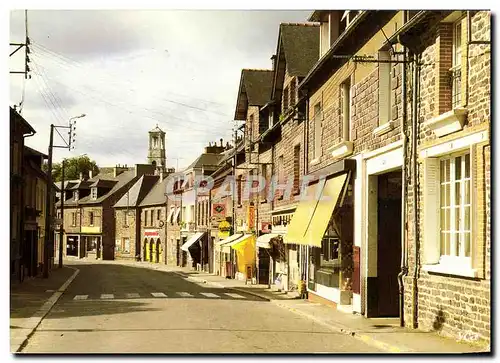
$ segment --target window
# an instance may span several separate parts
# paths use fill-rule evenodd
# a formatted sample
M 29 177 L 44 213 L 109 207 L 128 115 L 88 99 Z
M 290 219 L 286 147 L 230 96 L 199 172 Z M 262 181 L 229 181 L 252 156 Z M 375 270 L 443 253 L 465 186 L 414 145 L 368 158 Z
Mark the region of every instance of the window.
M 287 85 L 283 91 L 283 113 L 287 111 L 289 106 L 289 90 Z
M 314 159 L 321 157 L 322 153 L 321 147 L 322 139 L 322 112 L 321 103 L 318 102 L 314 107 L 314 148 L 313 146 L 314 154 Z
M 161 209 L 158 209 L 157 212 L 157 221 L 160 221 L 161 213 Z
M 93 226 L 94 224 L 94 212 L 89 212 L 89 222 L 90 226 Z
M 149 222 L 150 220 L 150 226 L 153 226 L 153 220 L 154 214 L 154 210 L 150 210 L 150 217 Z
M 128 216 L 128 211 L 124 211 L 124 225 L 127 226 L 129 225 Z
M 144 212 L 144 226 L 148 226 L 148 212 L 146 209 Z
M 187 221 L 187 214 L 186 216 L 187 211 L 186 207 L 182 207 L 182 218 L 186 223 Z
M 190 207 L 190 216 L 189 220 L 191 223 L 195 222 L 195 207 L 196 206 L 192 205 Z
M 247 126 L 247 143 L 249 144 L 252 142 L 253 138 L 253 132 L 254 118 L 254 114 L 250 115 Z
M 295 78 L 291 81 L 290 86 L 290 102 L 289 102 L 292 107 L 296 104 L 296 92 L 297 94 L 296 86 L 296 82 L 297 80 Z
M 350 78 L 349 78 L 341 84 L 341 100 L 342 110 L 343 132 L 343 141 L 350 141 L 351 137 L 350 113 L 351 93 L 351 85 Z
M 170 206 L 170 210 L 167 220 L 168 223 L 169 221 L 172 225 L 174 222 L 174 216 L 175 210 L 173 206 L 171 208 Z
M 201 202 L 198 202 L 197 205 L 198 212 L 197 215 L 197 224 L 200 225 L 201 223 L 201 218 L 202 214 L 201 207 Z
M 445 256 L 470 258 L 471 253 L 471 176 L 470 153 L 452 157 L 440 160 L 440 222 L 441 226 L 440 247 L 441 259 Z
M 130 253 L 130 239 L 128 238 L 123 238 L 122 245 L 122 252 L 125 253 Z
M 72 218 L 72 226 L 76 226 L 77 222 L 77 216 L 76 212 L 72 212 L 71 214 Z
M 264 188 L 261 189 L 261 201 L 266 201 L 268 190 L 269 184 L 267 172 L 268 168 L 267 169 L 267 164 L 261 164 L 261 175 L 265 182 Z
M 158 145 L 158 138 L 157 136 L 153 136 L 153 148 L 156 148 Z
M 379 104 L 378 102 L 379 110 L 379 126 L 385 124 L 391 120 L 391 105 L 392 107 L 391 98 L 392 90 L 391 86 L 392 64 L 388 62 L 386 63 L 383 62 L 378 64 L 379 70 Z M 382 61 L 391 61 L 390 51 L 379 51 L 378 55 L 378 59 Z
M 242 175 L 239 175 L 237 179 L 237 205 L 240 206 L 241 206 L 242 187 Z
M 273 111 L 271 111 L 269 112 L 268 127 L 269 129 L 273 127 L 274 123 L 274 115 Z
M 77 201 L 78 201 L 79 197 L 79 193 L 77 189 L 75 192 L 74 190 L 74 200 Z
M 91 187 L 91 198 L 92 200 L 96 200 L 97 198 L 98 193 L 97 192 L 97 187 L 93 187 L 92 189 Z
M 462 34 L 461 20 L 460 20 L 453 24 L 453 52 L 451 73 L 452 89 L 452 108 L 460 107 L 461 103 L 461 75 L 462 71 L 461 67 L 462 63 L 462 44 L 461 40 Z
M 294 171 L 293 188 L 294 194 L 296 194 L 300 193 L 300 144 L 299 144 L 294 147 Z

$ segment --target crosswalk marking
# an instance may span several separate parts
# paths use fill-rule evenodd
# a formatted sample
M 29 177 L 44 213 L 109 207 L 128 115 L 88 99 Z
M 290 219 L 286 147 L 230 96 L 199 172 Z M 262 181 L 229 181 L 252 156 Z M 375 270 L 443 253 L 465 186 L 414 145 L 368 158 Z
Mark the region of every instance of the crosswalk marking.
M 101 299 L 114 299 L 114 295 L 112 294 L 101 294 Z
M 177 294 L 183 297 L 193 297 L 193 295 L 189 294 L 191 293 L 185 292 L 177 292 Z
M 88 295 L 75 295 L 74 300 L 86 300 L 88 297 Z
M 218 298 L 221 296 L 215 295 L 217 294 L 211 293 L 202 292 L 200 294 L 205 296 L 207 297 L 214 298 Z
M 127 293 L 126 296 L 128 298 L 140 298 L 140 295 L 137 293 Z
M 166 297 L 168 296 L 161 292 L 154 292 L 150 294 L 154 297 Z
M 238 294 L 234 293 L 224 293 L 225 295 L 235 298 L 243 299 L 246 298 Z

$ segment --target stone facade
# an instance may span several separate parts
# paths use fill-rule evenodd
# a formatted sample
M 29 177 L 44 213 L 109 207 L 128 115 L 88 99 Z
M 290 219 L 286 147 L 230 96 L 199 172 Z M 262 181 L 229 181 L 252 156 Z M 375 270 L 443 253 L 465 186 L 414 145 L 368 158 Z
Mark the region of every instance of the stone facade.
M 414 322 L 419 328 L 436 330 L 445 335 L 460 339 L 462 334 L 471 332 L 484 341 L 490 341 L 490 237 L 490 144 L 489 140 L 490 118 L 490 44 L 468 44 L 467 16 L 461 14 L 462 63 L 461 98 L 459 106 L 467 110 L 466 120 L 461 130 L 440 137 L 425 123 L 433 118 L 451 110 L 449 85 L 444 85 L 443 70 L 450 65 L 451 48 L 448 41 L 450 24 L 444 23 L 440 24 L 436 31 L 429 31 L 422 37 L 429 39 L 424 45 L 421 57 L 423 65 L 420 69 L 419 79 L 420 101 L 418 105 L 419 124 L 418 149 L 419 155 L 433 147 L 445 146 L 452 147 L 467 136 L 476 135 L 480 132 L 486 132 L 487 137 L 467 146 L 474 156 L 475 162 L 471 163 L 472 187 L 472 248 L 471 263 L 475 276 L 461 276 L 459 272 L 441 273 L 430 270 L 426 267 L 426 245 L 424 236 L 425 230 L 425 217 L 431 207 L 425 204 L 426 182 L 424 177 L 426 159 L 419 157 L 418 164 L 418 193 L 417 208 L 418 230 L 414 231 L 412 224 L 409 230 L 409 275 L 405 280 L 405 320 L 412 326 Z M 490 41 L 490 13 L 485 11 L 471 12 L 471 41 Z M 414 268 L 418 260 L 417 288 L 416 295 L 418 300 L 415 310 L 412 304 L 414 293 Z M 408 196 L 409 215 L 411 216 L 415 207 L 413 192 L 410 184 Z M 414 255 L 415 237 L 417 237 L 419 256 Z M 439 157 L 449 157 L 450 153 L 443 150 Z M 460 267 L 466 270 L 470 268 L 464 264 Z M 418 319 L 415 323 L 414 316 Z
M 177 213 L 181 206 L 181 201 L 174 197 L 169 196 L 167 199 L 167 205 L 166 210 L 169 216 L 173 208 L 173 214 L 170 220 L 166 220 L 166 264 L 173 266 L 182 266 L 182 250 L 180 250 L 181 243 L 180 238 L 180 223 L 182 220 L 181 212 Z
M 115 259 L 121 259 L 132 260 L 136 258 L 137 255 L 140 255 L 140 250 L 141 246 L 140 241 L 140 214 L 137 208 L 115 208 L 116 233 L 115 238 Z
M 167 214 L 165 205 L 158 206 L 142 207 L 141 210 L 141 260 L 165 264 L 166 238 L 166 228 L 165 221 Z M 149 253 L 147 250 L 149 247 Z

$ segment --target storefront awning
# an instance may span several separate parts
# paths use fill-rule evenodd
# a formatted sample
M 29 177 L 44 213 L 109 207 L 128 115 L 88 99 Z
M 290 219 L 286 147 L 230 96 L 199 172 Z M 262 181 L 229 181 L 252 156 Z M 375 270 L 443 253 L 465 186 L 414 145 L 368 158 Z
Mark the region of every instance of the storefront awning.
M 256 241 L 256 247 L 264 248 L 269 249 L 270 247 L 270 240 L 272 239 L 280 236 L 280 234 L 274 233 L 266 233 L 268 234 L 264 234 L 258 237 Z
M 314 211 L 318 201 L 318 197 L 322 191 L 325 183 L 325 179 L 320 179 L 317 183 L 307 187 L 305 196 L 303 197 L 295 211 L 287 228 L 287 232 L 284 237 L 284 244 L 304 244 L 303 239 L 310 221 L 314 213 Z
M 181 247 L 182 250 L 187 252 L 190 247 L 195 243 L 200 240 L 203 235 L 206 232 L 197 232 L 188 240 L 184 243 Z
M 243 236 L 243 233 L 236 233 L 216 243 L 216 246 L 221 246 L 232 242 L 238 239 Z
M 344 189 L 350 173 L 344 173 L 326 181 L 321 178 L 316 187 L 321 189 L 318 199 L 318 189 L 314 190 L 314 194 L 309 191 L 310 186 L 307 191 L 307 195 L 311 200 L 311 195 L 315 195 L 312 200 L 301 201 L 291 221 L 284 239 L 284 243 L 289 244 L 309 245 L 310 246 L 321 247 L 321 242 L 333 212 Z
M 225 245 L 226 246 L 236 249 L 241 245 L 248 241 L 251 237 L 255 237 L 254 236 L 253 234 L 245 234 L 238 239 L 237 239 Z
M 321 247 L 321 243 L 333 212 L 344 189 L 349 174 L 346 173 L 327 180 L 323 190 L 321 198 L 318 202 L 312 218 L 304 238 L 304 244 L 317 247 Z

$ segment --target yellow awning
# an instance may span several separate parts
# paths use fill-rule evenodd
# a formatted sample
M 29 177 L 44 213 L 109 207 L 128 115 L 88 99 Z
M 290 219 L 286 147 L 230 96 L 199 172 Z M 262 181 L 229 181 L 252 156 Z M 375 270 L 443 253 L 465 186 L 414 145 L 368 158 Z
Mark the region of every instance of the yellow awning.
M 312 246 L 321 247 L 321 243 L 331 217 L 348 178 L 348 174 L 346 173 L 333 178 L 326 181 L 321 197 L 317 204 L 316 208 L 313 215 L 304 237 L 305 244 Z
M 307 187 L 305 197 L 303 197 L 295 211 L 287 228 L 287 232 L 284 236 L 283 241 L 286 244 L 304 244 L 303 239 L 310 221 L 314 213 L 315 208 L 318 202 L 318 198 L 325 184 L 325 179 L 321 179 L 315 184 Z

